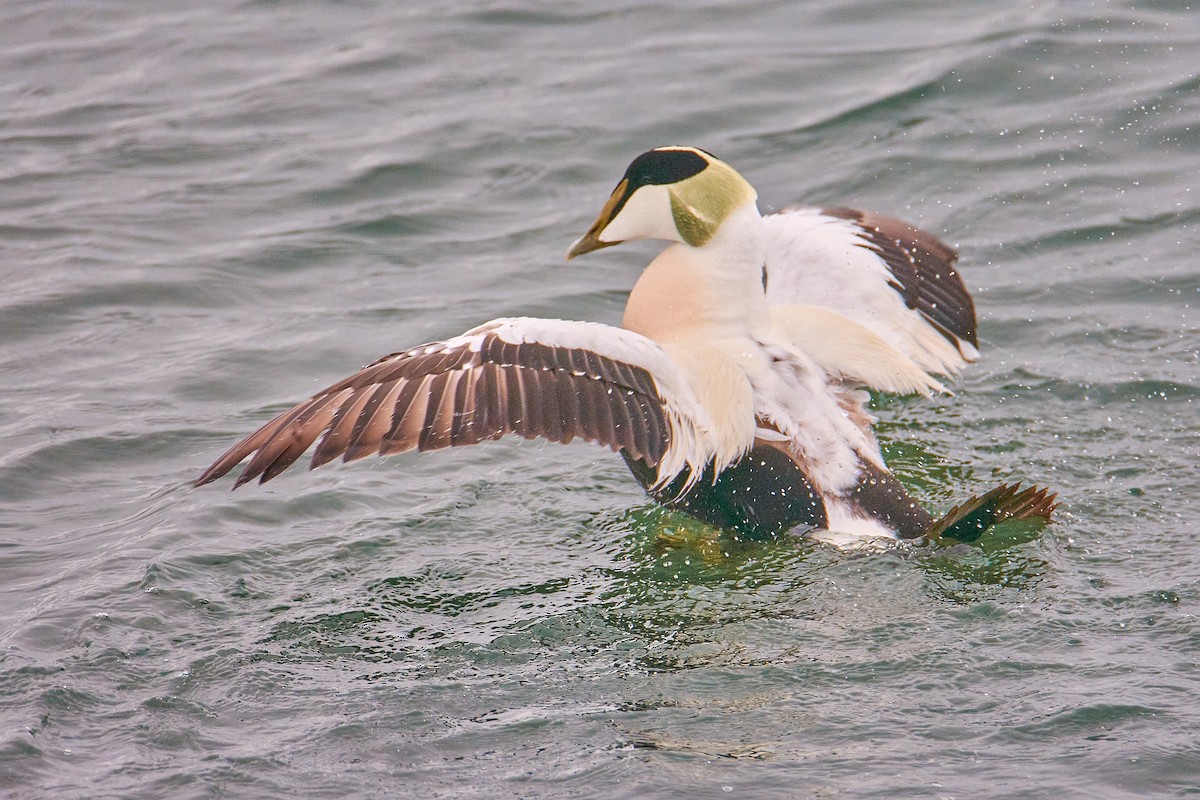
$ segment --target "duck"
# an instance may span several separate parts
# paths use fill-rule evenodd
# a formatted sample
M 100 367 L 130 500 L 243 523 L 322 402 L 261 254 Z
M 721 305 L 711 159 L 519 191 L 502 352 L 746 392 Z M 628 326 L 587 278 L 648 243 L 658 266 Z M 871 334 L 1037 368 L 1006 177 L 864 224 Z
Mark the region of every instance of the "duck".
M 232 487 L 276 477 L 313 446 L 310 469 L 333 461 L 471 445 L 512 434 L 562 443 L 580 439 L 608 447 L 623 458 L 634 477 L 654 501 L 721 529 L 752 538 L 811 531 L 906 540 L 971 542 L 1005 519 L 1050 521 L 1058 496 L 1037 486 L 1003 483 L 936 516 L 920 504 L 887 467 L 873 429 L 869 392 L 932 396 L 979 355 L 975 306 L 956 267 L 958 252 L 929 233 L 891 217 L 845 208 L 794 206 L 763 215 L 753 186 L 728 164 L 701 148 L 677 145 L 654 148 L 633 159 L 588 230 L 568 247 L 567 260 L 633 240 L 652 239 L 667 243 L 635 281 L 619 327 L 595 322 L 526 317 L 499 317 L 444 341 L 426 343 L 385 356 L 275 417 L 228 449 L 194 482 L 198 486 L 215 481 L 249 458 Z

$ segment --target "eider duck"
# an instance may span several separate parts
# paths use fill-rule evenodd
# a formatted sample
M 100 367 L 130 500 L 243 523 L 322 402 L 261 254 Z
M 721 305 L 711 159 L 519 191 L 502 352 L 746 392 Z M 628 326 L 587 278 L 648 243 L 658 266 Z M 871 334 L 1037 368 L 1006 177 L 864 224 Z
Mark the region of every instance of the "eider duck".
M 726 163 L 699 148 L 669 145 L 634 158 L 589 230 L 569 247 L 568 259 L 630 240 L 659 239 L 670 243 L 644 270 L 629 296 L 621 328 L 589 322 L 521 317 L 493 319 L 456 337 L 387 355 L 278 416 L 233 446 L 197 479 L 197 486 L 216 480 L 250 456 L 234 486 L 275 478 L 318 440 L 310 468 L 332 461 L 474 444 L 510 433 L 564 443 L 578 437 L 617 450 L 651 498 L 710 523 L 748 536 L 767 536 L 799 528 L 858 535 L 971 541 L 1002 519 L 1050 518 L 1057 499 L 1045 489 L 1002 485 L 935 518 L 913 498 L 887 468 L 872 430 L 867 391 L 929 394 L 946 391 L 937 376 L 952 376 L 978 356 L 974 304 L 954 266 L 958 254 L 932 235 L 892 218 L 845 209 L 789 208 L 763 217 L 752 185 Z

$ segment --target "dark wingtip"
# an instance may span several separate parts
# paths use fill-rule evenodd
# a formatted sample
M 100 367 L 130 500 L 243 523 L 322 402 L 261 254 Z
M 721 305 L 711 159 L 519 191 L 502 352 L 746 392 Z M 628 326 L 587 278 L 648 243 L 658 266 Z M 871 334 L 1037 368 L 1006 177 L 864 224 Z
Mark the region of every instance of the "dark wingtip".
M 924 534 L 930 540 L 949 540 L 968 543 L 976 541 L 986 532 L 995 525 L 1008 520 L 1028 520 L 1033 519 L 1049 522 L 1058 504 L 1057 494 L 1047 489 L 1035 486 L 1022 490 L 1019 484 L 1003 484 L 982 495 L 976 496 L 953 508 L 930 526 Z
M 207 469 L 191 484 L 197 488 L 216 481 L 227 474 L 239 463 L 246 458 L 244 454 L 234 462 L 232 459 L 232 450 Z M 259 475 L 258 471 L 252 472 L 249 465 L 233 483 L 231 490 L 235 490 Z
M 220 477 L 223 473 L 217 471 L 210 467 L 192 483 L 193 488 L 198 488 L 214 481 Z
M 194 481 L 192 485 L 197 488 L 216 481 L 228 473 L 237 462 L 229 463 L 230 454 L 226 452 L 226 455 L 219 459 L 211 465 Z M 235 484 L 235 488 L 239 484 Z

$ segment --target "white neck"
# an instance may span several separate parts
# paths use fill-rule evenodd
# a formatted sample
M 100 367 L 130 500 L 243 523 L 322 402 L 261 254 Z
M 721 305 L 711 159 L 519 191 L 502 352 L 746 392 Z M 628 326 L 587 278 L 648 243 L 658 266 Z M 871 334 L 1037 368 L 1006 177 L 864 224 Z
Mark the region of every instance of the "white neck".
M 730 213 L 707 244 L 696 248 L 681 242 L 672 244 L 650 263 L 631 292 L 622 326 L 663 342 L 697 335 L 713 337 L 742 336 L 766 331 L 769 324 L 762 274 L 764 262 L 764 239 L 761 217 L 754 202 L 750 202 Z

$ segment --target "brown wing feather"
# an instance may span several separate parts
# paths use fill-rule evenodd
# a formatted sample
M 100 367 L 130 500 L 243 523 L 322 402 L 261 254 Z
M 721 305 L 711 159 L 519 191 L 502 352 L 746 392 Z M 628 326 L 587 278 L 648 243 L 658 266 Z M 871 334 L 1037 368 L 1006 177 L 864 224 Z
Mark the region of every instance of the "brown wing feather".
M 320 466 L 332 460 L 347 449 L 351 441 L 356 424 L 363 409 L 374 393 L 360 392 L 352 399 L 339 406 L 330 427 L 312 457 L 312 467 Z
M 393 426 L 381 443 L 379 454 L 387 455 L 408 451 L 418 447 L 430 400 L 429 385 L 433 377 L 426 375 L 414 380 L 406 381 L 401 391 L 397 396 L 398 413 L 394 415 Z M 364 451 L 362 455 L 369 455 L 374 451 Z
M 377 453 L 386 455 L 414 449 L 429 450 L 476 443 L 511 433 L 565 443 L 577 437 L 627 452 L 655 467 L 669 444 L 670 426 L 652 374 L 643 368 L 584 349 L 560 347 L 534 342 L 514 344 L 487 330 L 473 340 L 465 338 L 455 344 L 435 343 L 387 356 L 280 415 L 232 447 L 198 478 L 197 486 L 214 481 L 251 456 L 235 487 L 256 478 L 265 483 L 288 467 L 321 436 L 309 467 L 317 467 L 340 456 L 347 461 Z
M 236 487 L 263 474 L 263 481 L 268 480 L 294 461 L 315 439 L 332 418 L 332 414 L 327 418 L 322 414 L 331 404 L 346 396 L 346 390 L 313 398 L 281 416 L 282 422 L 262 438 L 261 444 L 248 449 L 257 451 L 234 486 Z M 231 468 L 238 461 L 232 461 L 226 469 Z M 321 428 L 314 425 L 314 420 L 321 423 Z M 227 454 L 218 464 L 229 458 Z
M 956 338 L 978 346 L 974 303 L 954 265 L 958 258 L 957 252 L 931 234 L 892 217 L 845 208 L 822 209 L 823 214 L 852 222 L 861 229 L 865 245 L 883 259 L 894 277 L 892 285 L 901 295 L 907 305 L 920 313 L 954 344 Z

